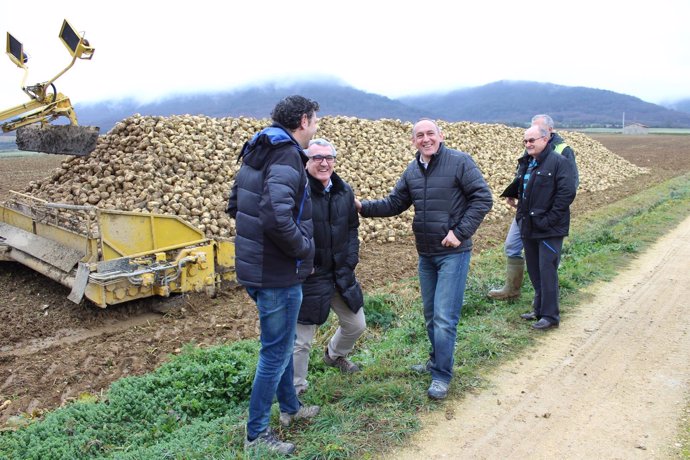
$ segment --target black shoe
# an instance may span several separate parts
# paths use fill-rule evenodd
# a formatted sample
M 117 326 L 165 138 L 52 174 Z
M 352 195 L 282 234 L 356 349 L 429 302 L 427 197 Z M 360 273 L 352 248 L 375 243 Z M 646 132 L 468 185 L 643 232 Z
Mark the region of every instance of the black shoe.
M 535 312 L 533 311 L 531 312 L 525 313 L 520 315 L 521 318 L 525 320 L 538 320 L 538 318 Z
M 552 323 L 546 319 L 542 318 L 537 322 L 532 324 L 532 328 L 539 330 L 545 330 L 551 328 L 558 328 L 559 324 L 560 323 Z

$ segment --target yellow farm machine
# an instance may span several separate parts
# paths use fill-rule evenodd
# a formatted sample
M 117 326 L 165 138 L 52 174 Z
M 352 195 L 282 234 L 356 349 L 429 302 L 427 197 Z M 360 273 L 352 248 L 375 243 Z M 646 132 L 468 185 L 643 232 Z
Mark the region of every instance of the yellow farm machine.
M 0 111 L 0 126 L 5 133 L 15 131 L 18 150 L 23 150 L 57 154 L 65 154 L 82 156 L 87 155 L 95 149 L 100 129 L 96 127 L 79 126 L 75 112 L 69 98 L 56 90 L 55 81 L 72 67 L 77 59 L 91 60 L 95 50 L 82 35 L 78 34 L 68 22 L 64 19 L 59 36 L 72 57 L 70 64 L 48 81 L 25 86 L 28 74 L 28 57 L 23 48 L 23 44 L 8 32 L 6 43 L 6 52 L 12 62 L 25 71 L 20 88 L 29 97 L 29 101 L 14 107 Z M 49 123 L 62 117 L 68 118 L 69 124 L 58 125 Z
M 234 243 L 230 240 L 209 239 L 199 230 L 176 216 L 109 210 L 88 206 L 51 203 L 12 191 L 11 198 L 0 205 L 0 261 L 16 261 L 70 288 L 69 299 L 78 304 L 84 297 L 101 308 L 140 298 L 194 292 L 203 292 L 214 297 L 220 289 L 234 285 Z

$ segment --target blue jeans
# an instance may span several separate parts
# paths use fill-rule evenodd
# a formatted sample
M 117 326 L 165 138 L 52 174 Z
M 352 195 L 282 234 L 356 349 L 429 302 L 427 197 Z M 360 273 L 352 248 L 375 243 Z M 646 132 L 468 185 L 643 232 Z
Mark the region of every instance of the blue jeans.
M 431 347 L 430 358 L 432 379 L 449 383 L 452 377 L 453 371 L 455 342 L 457 333 L 457 326 L 460 318 L 471 255 L 471 251 L 466 251 L 461 253 L 435 256 L 419 256 L 418 270 L 424 311 L 425 322 Z
M 293 385 L 293 369 L 292 356 L 298 315 L 302 299 L 302 284 L 298 284 L 284 288 L 246 288 L 249 295 L 256 303 L 259 315 L 261 347 L 251 393 L 247 426 L 247 437 L 252 440 L 268 428 L 271 408 L 275 395 L 277 398 L 281 412 L 293 414 L 299 410 L 300 404 Z
M 516 221 L 515 217 L 512 221 L 509 231 L 506 237 L 504 248 L 505 253 L 507 257 L 512 258 L 517 258 L 522 259 L 523 244 L 520 233 L 520 228 Z

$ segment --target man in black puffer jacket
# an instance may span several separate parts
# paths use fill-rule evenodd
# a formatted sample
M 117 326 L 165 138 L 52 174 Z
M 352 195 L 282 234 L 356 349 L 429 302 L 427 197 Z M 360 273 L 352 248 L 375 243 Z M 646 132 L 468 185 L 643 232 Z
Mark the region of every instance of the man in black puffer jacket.
M 236 272 L 238 280 L 256 303 L 259 315 L 261 347 L 250 399 L 245 449 L 261 446 L 283 454 L 290 454 L 295 448 L 294 444 L 280 441 L 268 426 L 273 398 L 277 397 L 280 408 L 280 423 L 288 426 L 293 419 L 314 417 L 318 412 L 318 406 L 302 406 L 294 390 L 292 355 L 298 314 L 302 298 L 302 283 L 313 269 L 314 245 L 308 182 L 304 167 L 307 160 L 303 150 L 316 132 L 318 103 L 300 96 L 290 96 L 279 102 L 272 112 L 273 125 L 262 130 L 243 146 L 240 156 L 243 162 L 232 187 L 228 211 L 236 221 Z
M 359 372 L 358 366 L 347 359 L 356 341 L 365 330 L 366 324 L 363 306 L 363 293 L 353 271 L 358 263 L 359 241 L 358 236 L 359 218 L 355 208 L 353 190 L 334 171 L 337 152 L 331 143 L 323 139 L 311 140 L 306 154 L 309 158 L 307 169 L 311 190 L 315 246 L 314 271 L 303 284 L 303 298 L 298 320 L 296 340 L 293 355 L 295 389 L 299 394 L 307 389 L 307 377 L 309 358 L 313 337 L 317 327 L 325 322 L 331 309 L 338 315 L 339 326 L 324 351 L 323 360 L 327 365 L 339 368 L 342 373 Z
M 432 400 L 446 398 L 453 371 L 455 340 L 464 297 L 464 290 L 469 268 L 472 245 L 471 238 L 493 205 L 491 192 L 482 174 L 469 154 L 447 148 L 442 142 L 443 136 L 437 124 L 431 120 L 423 119 L 414 125 L 412 142 L 417 149 L 416 158 L 411 162 L 387 198 L 375 201 L 355 202 L 363 217 L 384 217 L 398 215 L 413 205 L 415 209 L 413 227 L 419 259 L 419 278 L 426 326 L 431 348 L 427 363 L 414 366 L 415 370 L 431 374 L 432 381 L 427 393 Z

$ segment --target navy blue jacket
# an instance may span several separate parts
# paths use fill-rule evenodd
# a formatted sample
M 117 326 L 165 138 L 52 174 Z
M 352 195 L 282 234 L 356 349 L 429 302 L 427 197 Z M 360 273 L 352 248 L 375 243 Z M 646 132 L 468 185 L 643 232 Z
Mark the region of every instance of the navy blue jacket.
M 521 236 L 527 239 L 538 239 L 554 237 L 563 237 L 568 235 L 570 219 L 570 205 L 575 198 L 577 188 L 573 162 L 567 158 L 554 152 L 551 144 L 547 144 L 545 150 L 538 156 L 537 165 L 531 172 L 523 197 L 524 178 L 529 162 L 533 158 L 526 154 L 518 160 L 518 194 L 514 197 L 518 198 L 518 206 L 516 214 L 516 221 L 520 224 Z
M 493 205 L 492 194 L 481 172 L 469 154 L 447 148 L 442 142 L 438 152 L 432 156 L 427 168 L 421 165 L 419 152 L 403 173 L 388 197 L 379 200 L 362 202 L 362 217 L 386 217 L 400 214 L 414 204 L 415 209 L 413 228 L 418 254 L 425 256 L 431 256 L 462 252 L 471 250 L 472 242 L 471 238 Z M 461 244 L 458 248 L 444 247 L 441 243 L 451 228 Z
M 303 284 L 303 299 L 298 320 L 302 324 L 323 324 L 329 316 L 332 296 L 335 290 L 340 294 L 351 311 L 355 314 L 363 305 L 363 294 L 354 272 L 359 260 L 359 242 L 358 235 L 359 219 L 354 203 L 354 195 L 351 187 L 334 172 L 331 177 L 332 187 L 327 194 L 322 183 L 308 174 L 311 188 L 315 246 L 314 271 Z
M 305 166 L 307 158 L 297 141 L 280 125 L 275 124 L 257 133 L 244 144 L 240 156 L 243 162 L 232 187 L 227 211 L 236 221 L 235 255 L 237 280 L 244 286 L 266 288 L 290 286 L 304 281 L 312 270 L 314 251 L 311 201 Z

